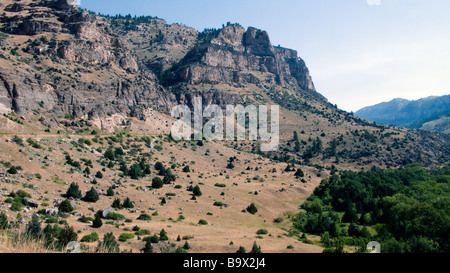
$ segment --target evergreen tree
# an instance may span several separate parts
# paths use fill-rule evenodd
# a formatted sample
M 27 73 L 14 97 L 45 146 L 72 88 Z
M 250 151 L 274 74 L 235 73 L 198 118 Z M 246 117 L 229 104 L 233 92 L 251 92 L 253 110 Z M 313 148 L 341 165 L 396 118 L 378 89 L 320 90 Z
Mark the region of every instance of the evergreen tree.
M 189 173 L 190 171 L 190 167 L 189 166 L 185 166 L 182 171 L 186 173 Z
M 59 243 L 63 246 L 66 246 L 69 242 L 76 241 L 78 237 L 77 233 L 74 230 L 74 228 L 67 225 L 66 225 L 64 229 L 62 230 L 61 231 L 58 238 L 59 239 Z
M 95 175 L 96 178 L 102 179 L 103 177 L 103 175 L 101 171 L 97 171 L 97 173 Z
M 188 250 L 190 249 L 190 246 L 188 242 L 186 240 L 185 243 L 183 247 L 183 249 Z
M 69 200 L 67 199 L 63 201 L 62 201 L 59 206 L 58 208 L 60 210 L 58 211 L 70 213 L 71 212 L 74 210 Z
M 114 196 L 114 190 L 112 186 L 108 188 L 107 193 L 106 195 L 109 196 Z
M 158 177 L 154 177 L 152 180 L 152 188 L 155 189 L 159 189 L 163 187 L 163 181 Z
M 111 206 L 113 208 L 117 209 L 121 209 L 123 208 L 121 204 L 120 199 L 116 198 L 113 202 Z
M 123 207 L 126 208 L 134 208 L 134 206 L 131 200 L 127 197 L 124 201 L 123 203 Z
M 252 249 L 249 253 L 255 254 L 260 253 L 262 253 L 261 249 L 262 248 L 255 243 L 257 242 L 254 242 Z
M 238 250 L 235 252 L 241 254 L 246 253 L 246 249 L 244 247 L 240 246 Z
M 75 199 L 80 199 L 82 196 L 82 194 L 79 188 L 78 184 L 74 183 L 71 183 L 65 195 L 66 198 L 70 198 L 71 197 Z
M 298 168 L 295 174 L 295 175 L 297 178 L 304 177 L 304 172 L 299 168 Z
M 148 254 L 149 253 L 153 253 L 153 249 L 152 244 L 150 240 L 146 240 L 146 242 L 144 248 L 141 249 L 141 252 L 144 253 Z
M 99 196 L 96 190 L 92 187 L 91 190 L 87 191 L 83 200 L 87 202 L 97 202 L 99 200 Z
M 247 207 L 247 211 L 252 214 L 253 214 L 253 215 L 257 213 L 258 210 L 254 203 L 252 203 Z
M 28 223 L 27 228 L 27 233 L 35 237 L 38 237 L 42 235 L 42 233 L 41 224 L 40 224 L 38 215 L 34 214 L 33 213 L 31 221 Z
M 101 219 L 99 214 L 96 214 L 95 217 L 95 219 L 94 219 L 92 227 L 95 228 L 100 228 L 103 224 L 102 220 Z
M 166 232 L 163 228 L 160 232 L 159 237 L 161 238 L 158 238 L 162 241 L 164 241 L 168 240 L 168 237 Z
M 202 196 L 202 193 L 199 186 L 197 184 L 193 189 L 193 195 L 198 197 Z

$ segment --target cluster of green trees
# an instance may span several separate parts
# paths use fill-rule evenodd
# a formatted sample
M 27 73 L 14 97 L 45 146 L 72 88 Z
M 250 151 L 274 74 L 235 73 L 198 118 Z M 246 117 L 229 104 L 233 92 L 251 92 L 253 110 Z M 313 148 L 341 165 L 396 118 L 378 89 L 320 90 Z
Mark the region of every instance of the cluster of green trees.
M 432 171 L 428 171 L 416 165 L 409 165 L 399 169 L 380 170 L 375 168 L 369 171 L 363 172 L 342 171 L 340 175 L 334 174 L 328 179 L 324 180 L 314 193 L 301 207 L 306 211 L 298 214 L 294 221 L 294 227 L 303 232 L 322 236 L 322 242 L 326 246 L 332 246 L 336 247 L 335 251 L 342 251 L 342 244 L 359 245 L 363 251 L 364 246 L 371 240 L 379 241 L 383 252 L 405 253 L 450 252 L 450 239 L 448 235 L 450 228 L 450 167 L 446 167 Z

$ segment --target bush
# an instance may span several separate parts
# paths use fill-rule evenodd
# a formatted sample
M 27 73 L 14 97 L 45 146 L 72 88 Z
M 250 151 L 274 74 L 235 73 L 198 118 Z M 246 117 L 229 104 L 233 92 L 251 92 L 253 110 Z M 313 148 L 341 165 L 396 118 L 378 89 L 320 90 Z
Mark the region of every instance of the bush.
M 136 219 L 146 221 L 150 221 L 152 219 L 151 216 L 145 213 L 143 213 Z
M 267 235 L 268 233 L 269 232 L 265 229 L 260 229 L 255 233 L 258 235 Z
M 140 236 L 146 235 L 150 235 L 152 233 L 148 230 L 144 229 L 136 231 L 135 230 L 135 235 Z
M 17 174 L 18 172 L 17 167 L 13 166 L 11 168 L 6 171 L 10 174 Z
M 221 202 L 217 201 L 216 202 L 215 201 L 213 205 L 216 206 L 221 207 L 225 205 Z
M 121 235 L 120 233 L 118 240 L 122 242 L 126 242 L 127 240 L 132 239 L 134 238 L 134 234 L 130 233 L 122 233 Z
M 201 225 L 208 225 L 208 222 L 206 220 L 200 219 L 202 220 L 199 220 L 198 224 Z
M 85 235 L 81 240 L 81 242 L 94 242 L 99 240 L 99 236 L 98 234 L 94 232 L 95 233 L 88 234 L 90 235 Z

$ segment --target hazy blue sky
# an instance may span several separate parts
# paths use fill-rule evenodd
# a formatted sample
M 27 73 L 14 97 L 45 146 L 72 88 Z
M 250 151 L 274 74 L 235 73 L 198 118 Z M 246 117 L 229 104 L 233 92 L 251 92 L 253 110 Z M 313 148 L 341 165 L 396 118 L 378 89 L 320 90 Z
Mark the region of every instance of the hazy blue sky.
M 252 26 L 268 31 L 273 44 L 296 49 L 309 68 L 317 89 L 333 103 L 348 111 L 355 111 L 362 107 L 399 97 L 410 99 L 416 99 L 428 96 L 450 94 L 450 0 L 280 0 L 276 1 L 258 0 L 81 0 L 81 7 L 105 14 L 113 14 L 152 15 L 164 19 L 169 23 L 182 23 L 200 30 L 205 28 L 218 27 L 227 22 L 237 22 L 245 27 Z M 381 5 L 371 5 L 367 3 L 381 1 Z

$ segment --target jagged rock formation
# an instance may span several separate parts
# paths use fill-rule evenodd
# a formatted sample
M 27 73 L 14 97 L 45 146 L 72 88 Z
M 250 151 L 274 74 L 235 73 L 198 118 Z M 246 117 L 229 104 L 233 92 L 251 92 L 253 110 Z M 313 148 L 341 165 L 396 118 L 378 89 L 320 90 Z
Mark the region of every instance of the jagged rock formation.
M 146 68 L 141 73 L 137 58 L 132 52 L 124 39 L 114 34 L 107 25 L 96 16 L 67 3 L 67 1 L 41 1 L 28 3 L 28 5 L 16 3 L 6 6 L 13 12 L 23 12 L 9 17 L 9 13 L 2 17 L 2 31 L 11 35 L 31 36 L 29 40 L 22 45 L 22 50 L 11 48 L 12 56 L 5 57 L 9 64 L 0 68 L 0 101 L 2 112 L 9 108 L 22 115 L 29 115 L 33 110 L 44 111 L 61 116 L 68 114 L 78 117 L 86 117 L 90 119 L 106 119 L 116 113 L 142 118 L 142 109 L 152 108 L 167 112 L 175 100 L 173 96 L 156 83 L 154 75 Z M 35 62 L 34 71 L 21 65 L 9 65 L 15 61 L 14 57 L 25 63 Z M 36 36 L 43 33 L 59 33 L 50 39 L 46 36 Z

